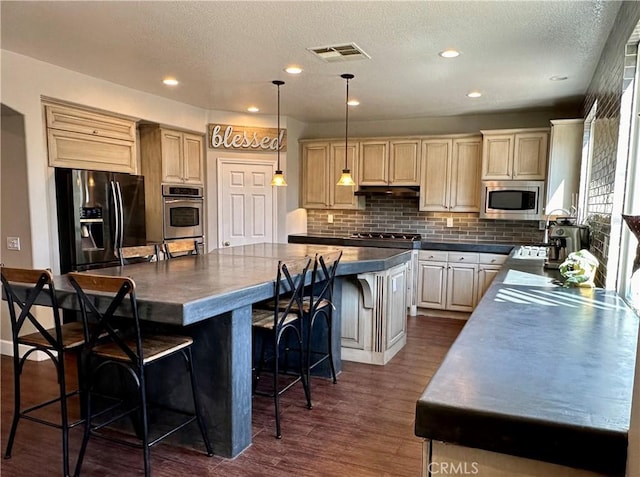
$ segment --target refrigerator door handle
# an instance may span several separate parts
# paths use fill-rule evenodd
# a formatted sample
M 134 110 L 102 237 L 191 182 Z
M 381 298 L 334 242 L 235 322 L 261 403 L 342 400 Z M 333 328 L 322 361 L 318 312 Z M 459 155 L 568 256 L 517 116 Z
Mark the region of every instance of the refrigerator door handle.
M 113 237 L 113 249 L 115 253 L 118 249 L 118 245 L 120 233 L 120 218 L 118 194 L 117 194 L 115 181 L 110 181 L 111 190 L 113 195 L 114 207 L 115 230 Z
M 118 247 L 121 248 L 123 247 L 124 233 L 124 205 L 122 196 L 122 192 L 121 185 L 119 181 L 115 181 L 118 201 L 118 209 L 120 225 L 118 239 Z

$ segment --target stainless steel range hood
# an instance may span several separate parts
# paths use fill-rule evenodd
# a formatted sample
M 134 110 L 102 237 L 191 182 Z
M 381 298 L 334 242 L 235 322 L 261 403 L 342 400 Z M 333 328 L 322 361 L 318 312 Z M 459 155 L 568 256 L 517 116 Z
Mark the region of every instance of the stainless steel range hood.
M 419 187 L 403 186 L 360 186 L 359 189 L 354 192 L 354 195 L 359 196 L 376 196 L 399 197 L 419 197 Z

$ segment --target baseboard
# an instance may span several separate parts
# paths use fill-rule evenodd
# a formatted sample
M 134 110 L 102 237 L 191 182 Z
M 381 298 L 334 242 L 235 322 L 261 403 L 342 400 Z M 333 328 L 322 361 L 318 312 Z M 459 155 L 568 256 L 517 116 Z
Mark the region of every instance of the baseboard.
M 13 342 L 6 340 L 0 340 L 0 354 L 9 356 L 13 357 Z M 28 360 L 41 361 L 45 360 L 49 358 L 47 354 L 41 351 L 35 351 L 29 355 Z M 31 348 L 24 345 L 19 345 L 19 352 L 21 357 Z
M 462 320 L 466 320 L 470 317 L 471 313 L 467 312 L 462 312 L 441 310 L 422 308 L 418 308 L 417 313 L 418 316 L 422 315 L 436 317 L 448 318 Z

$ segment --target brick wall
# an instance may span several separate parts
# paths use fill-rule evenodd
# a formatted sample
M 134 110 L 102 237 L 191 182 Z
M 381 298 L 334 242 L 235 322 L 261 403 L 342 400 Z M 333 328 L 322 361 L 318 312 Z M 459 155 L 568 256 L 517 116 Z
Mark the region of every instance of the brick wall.
M 640 17 L 640 2 L 623 2 L 614 26 L 605 46 L 585 98 L 583 110 L 585 117 L 596 103 L 595 118 L 585 134 L 592 136 L 592 158 L 589 184 L 587 186 L 587 221 L 592 229 L 592 240 L 591 251 L 599 259 L 600 264 L 596 277 L 596 284 L 600 286 L 611 285 L 611 280 L 607 280 L 607 265 L 614 267 L 616 263 L 609 263 L 610 246 L 615 247 L 619 238 L 619 231 L 612 229 L 612 214 L 619 214 L 615 207 L 616 201 L 615 193 L 620 194 L 624 191 L 615 191 L 619 143 L 621 148 L 628 147 L 621 138 L 627 138 L 629 125 L 629 112 L 620 113 L 624 89 L 629 86 L 634 78 L 637 52 L 637 34 L 633 34 Z
M 418 198 L 366 197 L 366 210 L 308 210 L 307 233 L 325 236 L 347 236 L 354 232 L 370 232 L 375 231 L 417 233 L 421 234 L 425 240 L 457 242 L 473 242 L 523 244 L 541 242 L 543 238 L 543 232 L 538 230 L 538 221 L 495 220 L 479 219 L 478 213 L 460 213 L 422 212 L 418 210 Z M 446 217 L 453 217 L 453 227 L 446 227 Z M 328 223 L 328 214 L 334 215 L 334 223 Z

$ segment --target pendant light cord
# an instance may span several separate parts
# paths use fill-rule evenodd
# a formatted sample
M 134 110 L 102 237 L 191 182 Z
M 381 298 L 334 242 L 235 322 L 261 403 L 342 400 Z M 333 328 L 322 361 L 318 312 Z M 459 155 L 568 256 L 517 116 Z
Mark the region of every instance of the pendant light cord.
M 349 168 L 348 167 L 348 119 L 349 113 L 348 115 L 349 105 L 348 106 L 349 98 L 349 79 L 347 76 L 346 81 L 346 91 L 345 114 L 345 153 L 344 151 L 345 157 L 345 169 Z
M 345 152 L 344 150 L 345 158 L 345 165 L 344 170 L 348 170 L 348 134 L 349 112 L 348 114 L 349 108 L 349 80 L 354 78 L 354 74 L 342 74 L 341 77 L 346 80 L 346 89 L 345 112 Z
M 280 86 L 285 84 L 284 81 L 276 80 L 271 82 L 277 86 L 277 170 L 280 171 L 280 156 L 281 142 L 280 119 Z

